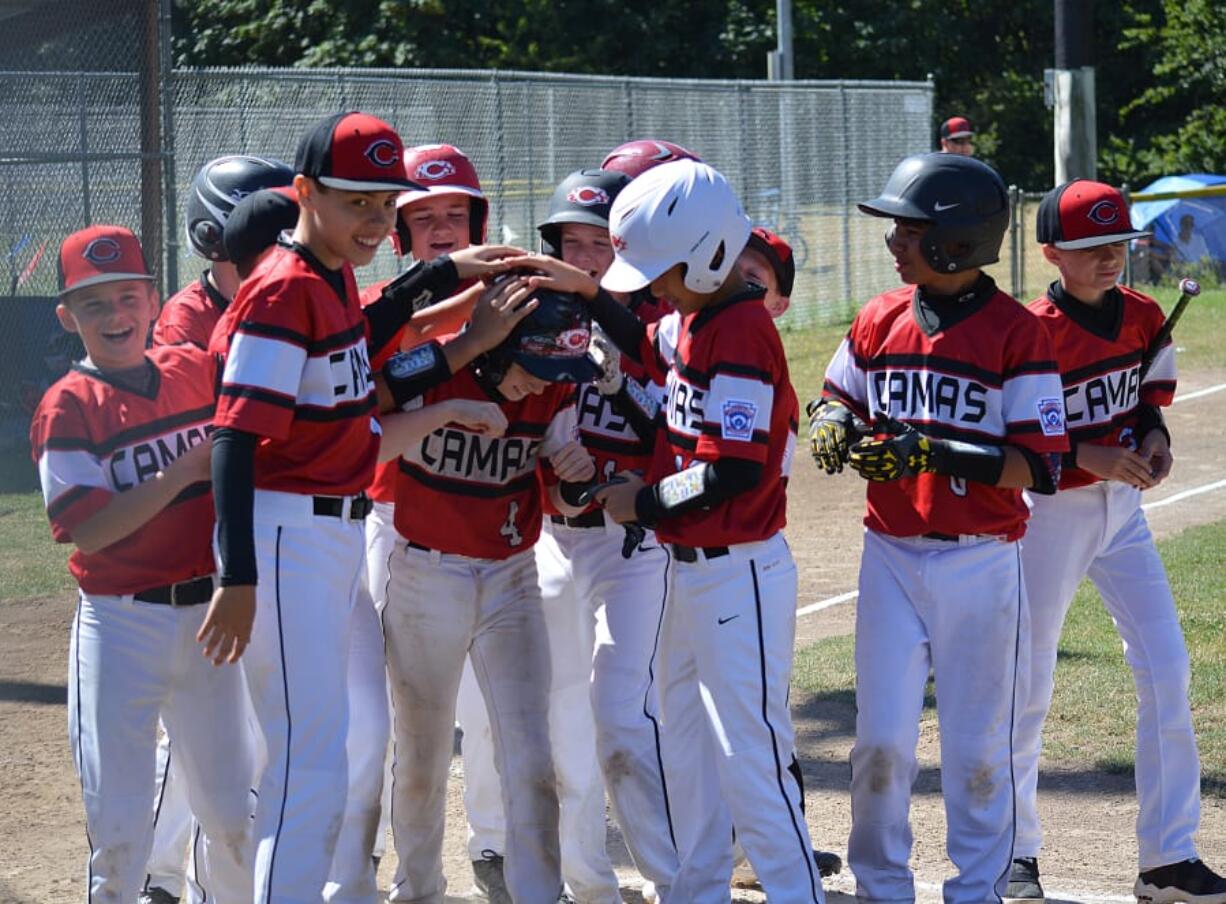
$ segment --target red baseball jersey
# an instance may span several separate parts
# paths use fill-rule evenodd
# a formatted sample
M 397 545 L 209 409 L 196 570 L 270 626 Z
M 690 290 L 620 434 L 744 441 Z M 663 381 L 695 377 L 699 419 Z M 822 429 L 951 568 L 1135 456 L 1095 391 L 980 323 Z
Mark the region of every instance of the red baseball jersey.
M 542 394 L 500 404 L 509 424 L 503 437 L 484 437 L 452 423 L 433 432 L 399 459 L 395 506 L 395 525 L 400 536 L 427 548 L 478 558 L 501 560 L 532 547 L 540 535 L 542 512 L 538 477 L 547 485 L 557 482 L 544 460 L 578 437 L 573 384 L 550 384 Z M 447 381 L 427 392 L 415 405 L 427 405 L 452 399 L 490 400 L 490 396 L 478 382 L 471 368 L 466 367 Z
M 165 303 L 153 328 L 152 338 L 154 346 L 190 343 L 202 349 L 208 349 L 215 326 L 230 302 L 210 283 L 206 272 L 200 279 L 183 288 Z
M 869 424 L 879 414 L 888 414 L 935 437 L 992 445 L 1011 444 L 1045 454 L 1067 450 L 1062 393 L 1051 340 L 1036 317 L 1006 293 L 996 290 L 966 302 L 956 318 L 931 335 L 918 320 L 915 286 L 906 286 L 872 298 L 857 315 L 826 372 L 823 394 L 841 400 Z M 944 475 L 927 473 L 888 482 L 868 482 L 866 526 L 893 536 L 987 534 L 1016 539 L 1023 534 L 1028 513 L 1019 489 L 1006 489 Z
M 106 506 L 113 497 L 155 476 L 187 450 L 204 441 L 211 432 L 216 370 L 213 356 L 189 345 L 150 349 L 145 358 L 153 370 L 147 393 L 123 387 L 91 367 L 77 365 L 47 390 L 34 415 L 29 436 L 55 541 L 71 544 L 73 529 Z M 157 515 L 128 536 L 98 552 L 86 554 L 76 548 L 69 557 L 68 568 L 84 592 L 118 596 L 210 574 L 215 570 L 211 544 L 214 510 L 208 481 L 191 485 Z
M 321 495 L 354 495 L 369 486 L 377 457 L 379 429 L 374 413 L 377 406 L 366 345 L 366 321 L 360 309 L 352 268 L 346 263 L 340 272 L 346 291 L 339 295 L 320 264 L 304 248 L 277 246 L 264 258 L 246 281 L 218 324 L 210 348 L 226 357 L 215 421 L 217 427 L 232 427 L 261 436 L 255 454 L 255 485 L 262 489 Z
M 762 463 L 763 475 L 757 486 L 710 509 L 699 509 L 660 522 L 655 533 L 662 541 L 697 546 L 717 546 L 764 540 L 781 530 L 786 524 L 786 478 L 794 449 L 798 406 L 780 337 L 763 304 L 760 287 L 683 316 L 678 312 L 649 325 L 641 356 L 651 377 L 665 385 L 665 424 L 658 433 L 647 481 L 653 484 L 698 462 L 734 457 Z
M 1107 295 L 1102 308 L 1092 309 L 1055 287 L 1030 303 L 1029 308 L 1040 319 L 1052 339 L 1061 376 L 1068 434 L 1073 444 L 1121 445 L 1135 450 L 1138 444 L 1134 434 L 1140 403 L 1163 407 L 1171 404 L 1176 388 L 1176 369 L 1174 349 L 1169 339 L 1158 352 L 1143 382 L 1140 378 L 1141 359 L 1163 325 L 1164 315 L 1156 301 L 1123 285 Z M 1064 489 L 1095 483 L 1100 478 L 1080 468 L 1065 468 L 1059 486 Z

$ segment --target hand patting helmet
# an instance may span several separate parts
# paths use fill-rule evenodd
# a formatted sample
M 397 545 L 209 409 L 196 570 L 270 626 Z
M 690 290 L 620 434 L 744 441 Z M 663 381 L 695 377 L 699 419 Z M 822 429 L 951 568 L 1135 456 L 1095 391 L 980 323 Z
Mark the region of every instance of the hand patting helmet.
M 262 189 L 292 185 L 294 169 L 280 160 L 246 155 L 232 155 L 218 158 L 206 163 L 193 177 L 186 205 L 186 236 L 190 246 L 197 255 L 212 261 L 223 262 L 228 260 L 223 243 L 223 233 L 226 220 L 237 204 L 246 196 Z
M 993 168 L 974 158 L 954 154 L 928 153 L 907 157 L 897 165 L 878 198 L 857 205 L 861 212 L 872 216 L 916 220 L 931 224 L 921 240 L 921 249 L 926 261 L 937 273 L 952 273 L 978 268 L 997 261 L 1002 242 L 1009 225 L 1009 200 L 1003 180 Z
M 568 223 L 586 224 L 607 229 L 609 224 L 609 214 L 614 200 L 631 179 L 624 173 L 599 169 L 581 169 L 570 174 L 557 186 L 551 198 L 547 218 L 537 227 L 542 239 L 542 253 L 560 257 L 562 225 Z
M 591 320 L 586 304 L 574 294 L 538 288 L 531 297 L 538 299 L 538 306 L 518 323 L 503 342 L 477 359 L 477 370 L 494 387 L 502 380 L 511 363 L 517 363 L 533 376 L 549 382 L 585 383 L 593 380 L 598 374 L 598 367 L 588 354 L 591 332 Z M 497 282 L 510 277 L 502 276 Z

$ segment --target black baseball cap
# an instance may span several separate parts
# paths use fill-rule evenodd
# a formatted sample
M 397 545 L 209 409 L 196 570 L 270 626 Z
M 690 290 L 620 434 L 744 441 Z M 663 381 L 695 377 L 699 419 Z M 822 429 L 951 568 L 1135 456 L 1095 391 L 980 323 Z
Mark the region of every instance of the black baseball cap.
M 404 148 L 400 137 L 392 127 L 375 116 L 358 112 L 333 114 L 317 122 L 303 137 L 298 147 L 295 159 L 295 170 L 331 188 L 361 192 L 420 189 L 419 185 L 408 178 L 404 164 Z
M 1120 191 L 1109 185 L 1085 179 L 1076 179 L 1058 186 L 1044 196 L 1039 207 L 1036 226 L 1036 238 L 1039 243 L 1052 245 L 1063 250 L 1078 250 L 1122 242 L 1150 235 L 1149 231 L 1132 229 L 1128 207 Z
M 256 191 L 241 200 L 228 217 L 223 230 L 223 242 L 228 258 L 241 270 L 248 268 L 262 252 L 275 243 L 282 232 L 293 229 L 297 222 L 300 210 L 296 190 L 291 186 Z

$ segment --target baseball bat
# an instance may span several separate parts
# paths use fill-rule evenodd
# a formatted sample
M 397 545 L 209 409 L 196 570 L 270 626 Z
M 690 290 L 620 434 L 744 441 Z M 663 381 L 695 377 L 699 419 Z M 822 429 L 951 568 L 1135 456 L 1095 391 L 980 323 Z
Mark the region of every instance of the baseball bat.
M 1144 353 L 1141 364 L 1139 381 L 1143 382 L 1155 359 L 1163 346 L 1171 337 L 1174 328 L 1192 299 L 1201 293 L 1200 286 L 1196 281 L 1190 278 L 1183 278 L 1179 284 L 1181 294 L 1176 304 L 1164 321 L 1162 326 Z

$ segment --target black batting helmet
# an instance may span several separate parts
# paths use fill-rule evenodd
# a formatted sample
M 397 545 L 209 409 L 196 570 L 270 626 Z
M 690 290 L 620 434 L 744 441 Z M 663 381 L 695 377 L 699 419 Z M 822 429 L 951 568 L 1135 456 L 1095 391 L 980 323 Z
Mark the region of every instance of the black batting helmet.
M 537 308 L 520 321 L 500 345 L 478 358 L 475 363 L 482 376 L 495 386 L 501 381 L 512 363 L 517 363 L 535 377 L 551 382 L 584 383 L 592 380 L 598 375 L 598 368 L 587 352 L 591 336 L 591 323 L 586 304 L 573 294 L 538 288 L 533 296 L 539 300 Z
M 571 173 L 557 186 L 551 198 L 547 218 L 537 226 L 542 239 L 542 252 L 560 257 L 562 225 L 570 222 L 607 228 L 611 206 L 618 193 L 631 181 L 629 176 L 621 172 L 598 169 L 582 169 Z
M 223 262 L 228 260 L 223 241 L 225 221 L 240 200 L 255 191 L 293 184 L 294 169 L 280 160 L 246 155 L 232 155 L 215 159 L 205 164 L 193 177 L 186 205 L 186 237 L 193 251 L 207 260 Z
M 1009 201 L 1004 181 L 993 168 L 974 158 L 954 154 L 928 153 L 908 157 L 899 163 L 887 181 L 879 197 L 857 205 L 863 213 L 874 216 L 922 221 L 932 224 L 920 242 L 924 257 L 937 273 L 959 272 L 984 266 L 998 260 L 1000 247 L 1009 224 Z

